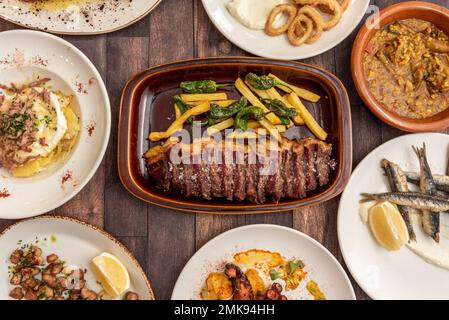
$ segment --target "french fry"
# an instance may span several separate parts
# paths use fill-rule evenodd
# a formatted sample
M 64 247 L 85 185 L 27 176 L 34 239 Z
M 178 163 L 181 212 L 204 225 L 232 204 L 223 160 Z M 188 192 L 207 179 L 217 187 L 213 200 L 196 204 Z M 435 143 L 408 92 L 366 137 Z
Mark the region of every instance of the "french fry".
M 276 76 L 272 74 L 269 74 L 269 78 L 270 77 L 274 79 L 278 82 L 283 84 L 285 85 L 278 85 L 277 87 L 283 91 L 284 91 L 291 94 L 292 90 L 301 98 L 311 102 L 315 103 L 319 101 L 321 97 L 318 95 L 308 90 L 289 84 L 284 81 L 283 81 Z
M 190 102 L 189 105 L 194 106 L 196 106 L 202 104 L 206 102 L 208 102 L 211 104 L 215 104 L 222 107 L 227 107 L 236 102 L 236 100 L 220 100 L 218 101 L 198 101 Z
M 327 138 L 328 134 L 323 130 L 310 113 L 305 106 L 304 106 L 296 93 L 293 92 L 289 94 L 288 99 L 293 106 L 295 106 L 300 113 L 305 122 L 306 125 L 312 132 L 316 137 L 324 141 Z
M 245 81 L 245 83 L 251 90 L 252 91 L 261 99 L 268 99 L 270 98 L 266 90 L 260 90 L 256 89 L 253 87 L 251 85 L 248 81 Z
M 260 123 L 254 120 L 251 120 L 247 122 L 247 128 L 250 129 L 257 129 L 261 127 Z
M 300 115 L 293 117 L 293 122 L 297 125 L 304 125 L 304 121 Z M 297 109 L 289 102 L 288 97 L 289 94 L 286 94 L 282 96 L 282 101 L 290 108 L 292 108 Z
M 227 135 L 226 134 L 226 139 L 254 139 L 258 138 L 259 135 L 257 131 L 245 131 L 243 132 L 233 132 Z
M 180 118 L 175 120 L 169 127 L 165 132 L 154 132 L 150 133 L 149 138 L 152 141 L 157 141 L 168 138 L 172 135 L 178 130 L 182 129 L 184 123 L 189 117 L 199 115 L 206 112 L 210 111 L 210 104 L 207 102 L 203 104 L 190 109 L 180 116 Z
M 278 92 L 275 88 L 270 88 L 272 89 L 267 90 L 267 92 L 270 98 L 273 99 L 282 101 L 288 108 L 292 108 L 296 109 L 293 105 L 292 106 L 288 100 L 289 99 L 284 99 Z M 304 125 L 304 121 L 300 115 L 296 115 L 298 116 L 293 117 L 293 120 L 296 125 Z
M 280 133 L 282 133 L 286 132 L 287 128 L 286 126 L 282 125 L 277 125 L 276 128 Z
M 175 115 L 175 119 L 179 119 L 181 115 L 181 112 L 175 103 L 174 105 Z
M 226 93 L 214 93 L 210 94 L 182 94 L 180 95 L 182 100 L 187 103 L 199 101 L 213 101 L 226 100 L 228 99 Z
M 270 112 L 265 106 L 251 91 L 242 80 L 243 79 L 238 78 L 235 83 L 235 86 L 240 93 L 247 98 L 250 103 L 254 106 L 261 108 L 265 113 L 269 113 L 265 117 L 274 125 L 282 124 L 281 123 L 280 119 L 273 113 Z
M 208 134 L 211 135 L 215 134 L 216 133 L 227 129 L 233 126 L 234 125 L 234 121 L 233 117 L 228 119 L 214 125 L 210 126 L 207 130 Z
M 263 120 L 259 120 L 259 122 L 263 128 L 265 128 L 269 133 L 273 135 L 276 140 L 280 143 L 282 142 L 282 137 L 280 133 L 274 125 L 270 123 L 271 122 L 266 119 L 261 119 Z

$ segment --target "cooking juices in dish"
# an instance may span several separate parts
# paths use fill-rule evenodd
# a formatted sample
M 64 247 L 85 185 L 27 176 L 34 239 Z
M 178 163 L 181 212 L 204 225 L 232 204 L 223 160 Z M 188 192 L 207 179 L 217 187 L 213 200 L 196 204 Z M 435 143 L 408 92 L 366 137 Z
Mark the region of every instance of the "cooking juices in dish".
M 160 143 L 146 151 L 147 166 L 151 183 L 163 191 L 177 191 L 188 197 L 197 197 L 209 200 L 213 198 L 224 198 L 230 201 L 247 201 L 255 203 L 278 202 L 283 198 L 306 198 L 306 193 L 328 184 L 331 171 L 335 168 L 335 161 L 331 159 L 332 145 L 326 142 L 327 134 L 315 120 L 299 99 L 317 102 L 321 97 L 311 92 L 284 82 L 274 75 L 262 76 L 250 72 L 244 79 L 239 78 L 232 84 L 220 84 L 211 80 L 187 81 L 180 84 L 183 94 L 173 96 L 174 121 L 164 132 L 150 132 L 149 140 Z M 318 139 L 303 138 L 295 139 L 288 139 L 289 129 L 294 127 L 306 125 Z M 242 96 L 232 100 L 223 89 L 233 85 Z
M 13 176 L 20 177 L 29 177 L 45 169 L 51 164 L 64 159 L 69 154 L 76 142 L 80 129 L 79 119 L 73 108 L 73 97 L 65 95 L 59 91 L 55 91 L 46 85 L 50 79 L 44 78 L 22 85 L 0 86 L 0 166 L 10 171 Z
M 295 290 L 307 290 L 311 298 L 318 300 L 326 300 L 325 295 L 319 288 L 316 282 L 309 280 L 305 286 L 301 284 L 306 281 L 307 272 L 305 270 L 305 265 L 301 260 L 297 259 L 286 260 L 280 253 L 263 250 L 254 249 L 243 252 L 236 253 L 232 262 L 226 263 L 223 269 L 208 274 L 203 288 L 200 295 L 203 300 L 288 300 L 288 296 L 293 297 Z
M 363 68 L 366 81 L 372 95 L 389 110 L 411 119 L 422 119 L 431 117 L 449 108 L 449 39 L 446 34 L 430 22 L 418 19 L 407 19 L 392 23 L 376 33 L 366 47 L 363 59 Z

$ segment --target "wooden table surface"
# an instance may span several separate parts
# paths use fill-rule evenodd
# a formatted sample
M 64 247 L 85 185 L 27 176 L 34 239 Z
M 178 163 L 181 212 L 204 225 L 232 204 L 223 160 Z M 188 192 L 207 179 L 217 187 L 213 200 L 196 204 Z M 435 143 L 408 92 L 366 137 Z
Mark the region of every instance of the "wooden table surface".
M 96 66 L 104 79 L 110 96 L 112 111 L 112 131 L 108 149 L 99 170 L 88 185 L 71 201 L 52 212 L 81 219 L 103 228 L 118 238 L 133 252 L 147 273 L 157 299 L 169 299 L 175 282 L 182 268 L 194 253 L 209 240 L 227 230 L 244 225 L 265 223 L 283 225 L 302 231 L 320 242 L 332 252 L 344 266 L 344 262 L 338 244 L 336 223 L 339 198 L 314 207 L 285 213 L 229 216 L 181 213 L 147 204 L 133 197 L 123 187 L 117 174 L 117 131 L 120 96 L 125 83 L 132 75 L 146 68 L 175 60 L 201 57 L 237 55 L 249 55 L 225 39 L 211 23 L 204 10 L 200 0 L 162 0 L 161 4 L 147 17 L 128 28 L 108 35 L 90 36 L 63 36 L 84 52 Z M 317 57 L 302 61 L 324 68 L 337 75 L 346 86 L 351 100 L 352 110 L 354 154 L 354 166 L 358 164 L 371 150 L 383 143 L 404 133 L 382 123 L 369 112 L 357 94 L 351 79 L 350 68 L 350 56 L 355 32 L 335 48 Z M 16 29 L 16 25 L 0 20 L 0 31 Z M 351 278 L 358 298 L 365 299 L 369 298 Z M 380 7 L 400 1 L 376 0 L 370 2 Z M 14 221 L 0 220 L 0 231 Z M 429 1 L 449 7 L 449 0 Z

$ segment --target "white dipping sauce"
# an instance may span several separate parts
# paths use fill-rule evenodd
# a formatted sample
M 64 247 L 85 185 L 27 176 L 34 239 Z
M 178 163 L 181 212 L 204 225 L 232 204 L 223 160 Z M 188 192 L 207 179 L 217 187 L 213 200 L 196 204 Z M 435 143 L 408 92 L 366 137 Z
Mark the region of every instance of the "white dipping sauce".
M 260 30 L 264 29 L 270 13 L 273 8 L 278 5 L 284 3 L 284 0 L 232 0 L 227 6 L 230 14 L 242 24 L 247 27 L 251 29 Z
M 447 239 L 449 239 L 449 225 L 442 223 L 440 227 L 440 231 L 441 239 L 440 243 L 436 243 L 431 237 L 424 233 L 421 226 L 421 214 L 412 214 L 411 217 L 413 227 L 416 234 L 417 242 L 411 241 L 405 246 L 428 263 L 432 264 L 445 269 L 449 269 L 449 247 L 447 244 Z M 359 214 L 360 218 L 364 224 L 368 224 L 369 209 L 377 203 L 374 201 L 365 203 L 361 203 L 359 207 Z M 447 217 L 441 216 L 442 220 Z M 442 215 L 446 215 L 446 213 L 442 213 Z

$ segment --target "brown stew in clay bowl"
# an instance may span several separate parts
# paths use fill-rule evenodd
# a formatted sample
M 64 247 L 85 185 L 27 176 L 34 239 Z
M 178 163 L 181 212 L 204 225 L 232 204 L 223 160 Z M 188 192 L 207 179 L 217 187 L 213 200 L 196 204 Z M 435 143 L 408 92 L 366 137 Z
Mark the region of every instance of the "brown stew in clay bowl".
M 124 186 L 134 195 L 143 200 L 160 206 L 183 211 L 214 213 L 257 213 L 290 210 L 327 201 L 341 193 L 350 175 L 352 160 L 350 105 L 345 88 L 336 77 L 324 70 L 301 63 L 252 58 L 231 58 L 202 59 L 177 62 L 148 69 L 132 78 L 123 90 L 119 128 L 119 173 Z
M 378 28 L 369 28 L 367 24 L 362 27 L 355 42 L 352 55 L 352 71 L 357 90 L 364 101 L 374 114 L 387 123 L 402 130 L 411 132 L 430 131 L 437 131 L 449 127 L 449 10 L 431 3 L 414 2 L 405 2 L 387 7 L 381 11 Z

